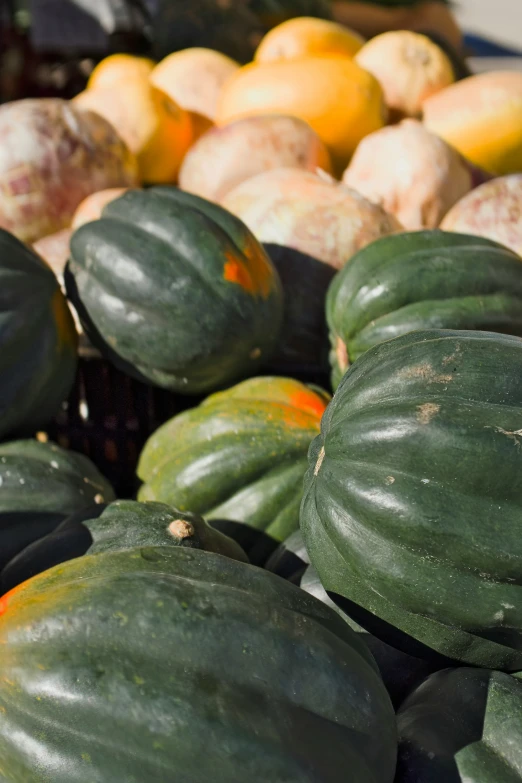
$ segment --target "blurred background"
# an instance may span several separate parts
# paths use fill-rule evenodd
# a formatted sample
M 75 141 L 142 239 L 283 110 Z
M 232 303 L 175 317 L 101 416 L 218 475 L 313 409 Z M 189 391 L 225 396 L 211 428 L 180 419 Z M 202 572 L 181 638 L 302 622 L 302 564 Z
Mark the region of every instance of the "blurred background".
M 49 96 L 72 97 L 82 89 L 94 65 L 109 53 L 117 51 L 151 55 L 158 60 L 173 51 L 196 45 L 219 49 L 240 61 L 246 62 L 267 26 L 271 9 L 283 7 L 292 15 L 321 15 L 336 7 L 345 8 L 352 23 L 352 7 L 372 7 L 371 3 L 331 2 L 327 0 L 294 0 L 282 4 L 273 0 L 235 0 L 229 3 L 212 0 L 192 0 L 188 3 L 177 0 L 0 0 L 0 98 L 2 102 L 29 95 L 41 97 Z M 519 0 L 458 0 L 450 5 L 464 34 L 463 49 L 456 54 L 465 58 L 474 72 L 505 67 L 510 57 L 509 68 L 522 68 L 522 4 Z M 401 2 L 383 0 L 374 4 L 377 9 L 401 8 Z M 417 2 L 403 0 L 403 8 L 435 5 L 433 0 Z

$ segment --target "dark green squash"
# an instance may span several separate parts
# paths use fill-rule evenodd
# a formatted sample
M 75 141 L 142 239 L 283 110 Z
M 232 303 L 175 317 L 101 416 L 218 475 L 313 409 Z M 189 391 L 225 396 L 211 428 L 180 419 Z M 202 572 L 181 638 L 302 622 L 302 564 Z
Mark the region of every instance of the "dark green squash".
M 308 552 L 326 590 L 349 599 L 351 617 L 368 631 L 401 650 L 424 657 L 434 652 L 466 664 L 512 671 L 522 669 L 522 436 L 522 339 L 487 332 L 434 330 L 410 333 L 370 349 L 348 370 L 322 420 L 322 432 L 311 445 L 300 523 Z
M 211 395 L 200 406 L 175 417 L 157 430 L 147 442 L 139 460 L 138 475 L 145 483 L 139 491 L 138 499 L 164 502 L 184 511 L 191 510 L 210 520 L 217 518 L 246 523 L 281 541 L 298 528 L 299 512 L 308 446 L 319 430 L 321 416 L 329 398 L 325 393 L 290 379 L 263 377 L 248 380 L 224 392 Z
M 84 225 L 72 235 L 71 256 L 66 275 L 67 289 L 91 341 L 117 366 L 131 376 L 158 386 L 190 394 L 206 393 L 252 373 L 268 360 L 278 338 L 282 316 L 282 294 L 280 280 L 265 251 L 245 226 L 221 207 L 172 187 L 159 187 L 146 190 L 129 191 L 105 207 L 101 219 Z
M 106 553 L 76 559 L 35 577 L 0 599 L 0 770 L 4 780 L 28 783 L 86 781 L 226 783 L 345 783 L 348 774 L 355 783 L 393 783 L 396 756 L 396 729 L 393 709 L 372 658 L 356 635 L 335 613 L 296 587 L 263 570 L 208 552 L 161 546 Z
M 324 588 L 314 567 L 310 564 L 301 576 L 300 583 L 301 588 L 335 610 L 361 638 L 367 646 L 378 666 L 382 678 L 393 704 L 396 708 L 402 703 L 404 699 L 423 679 L 450 662 L 434 656 L 429 660 L 402 651 L 383 641 L 360 625 L 352 617 L 352 608 L 347 600 L 339 596 L 329 595 Z
M 15 555 L 0 571 L 0 595 L 5 593 L 30 578 L 54 566 L 80 556 L 131 549 L 143 546 L 178 546 L 214 552 L 244 562 L 249 562 L 243 550 L 235 541 L 211 527 L 199 516 L 183 512 L 161 503 L 141 503 L 133 501 L 116 501 L 107 506 L 98 506 L 73 515 L 65 520 L 50 533 L 35 540 Z
M 414 330 L 435 328 L 489 330 L 522 336 L 522 264 L 519 256 L 502 245 L 483 238 L 433 230 L 397 234 L 377 240 L 358 252 L 353 258 L 334 278 L 327 295 L 327 318 L 329 326 L 334 389 L 352 362 L 374 345 Z
M 38 255 L 7 231 L 0 229 L 0 270 L 1 290 L 0 313 L 0 438 L 17 434 L 32 435 L 39 429 L 48 424 L 70 392 L 75 376 L 77 357 L 77 335 L 73 320 L 56 278 L 51 270 Z
M 19 440 L 0 444 L 0 512 L 46 512 L 66 515 L 82 509 L 94 503 L 107 503 L 115 499 L 113 489 L 89 459 L 82 454 L 64 449 L 52 443 L 33 440 Z
M 398 713 L 399 743 L 399 754 L 396 783 L 520 783 L 522 779 L 522 681 L 506 673 L 483 669 L 464 668 L 444 670 L 432 675 L 410 695 Z
M 266 569 L 295 584 L 337 612 L 343 619 L 362 639 L 374 657 L 393 704 L 397 707 L 409 692 L 427 676 L 444 665 L 442 661 L 430 662 L 395 649 L 367 631 L 351 618 L 349 602 L 338 596 L 330 596 L 323 587 L 315 569 L 310 563 L 310 559 L 306 550 L 300 529 L 282 543 L 265 565 Z

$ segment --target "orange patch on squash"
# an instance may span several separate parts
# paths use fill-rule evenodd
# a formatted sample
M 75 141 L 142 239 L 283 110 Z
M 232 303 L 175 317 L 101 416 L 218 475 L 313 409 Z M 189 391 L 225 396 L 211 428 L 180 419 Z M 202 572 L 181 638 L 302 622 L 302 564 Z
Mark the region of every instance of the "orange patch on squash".
M 25 582 L 15 587 L 3 596 L 0 599 L 0 618 L 10 609 L 11 599 L 26 586 Z
M 295 407 L 302 411 L 311 413 L 320 420 L 328 404 L 320 397 L 312 391 L 299 391 L 291 395 L 290 400 Z
M 246 255 L 246 261 L 230 253 L 226 253 L 226 258 L 223 274 L 225 281 L 240 285 L 243 289 L 252 295 L 261 295 L 264 299 L 268 297 L 272 289 L 274 280 L 272 270 L 266 259 L 257 252 Z
M 228 282 L 240 285 L 245 290 L 252 294 L 256 294 L 254 283 L 250 274 L 244 263 L 233 257 L 228 256 L 224 266 L 224 279 Z

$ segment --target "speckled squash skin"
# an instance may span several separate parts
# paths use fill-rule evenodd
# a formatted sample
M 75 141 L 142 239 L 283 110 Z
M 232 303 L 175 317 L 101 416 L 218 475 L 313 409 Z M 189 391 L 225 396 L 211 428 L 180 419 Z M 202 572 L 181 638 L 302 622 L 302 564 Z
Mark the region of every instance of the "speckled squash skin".
M 148 441 L 140 457 L 137 473 L 144 483 L 139 492 L 138 500 L 155 500 L 203 515 L 207 519 L 220 518 L 250 524 L 281 541 L 298 527 L 298 515 L 308 447 L 319 430 L 320 420 L 329 398 L 327 394 L 290 379 L 262 377 L 246 381 L 226 391 L 210 396 L 198 407 L 178 415 L 157 430 Z
M 52 443 L 42 443 L 35 440 L 19 440 L 0 444 L 0 512 L 40 511 L 62 514 L 72 513 L 94 503 L 107 503 L 115 499 L 114 492 L 108 481 L 102 476 L 92 462 L 85 456 L 76 452 L 66 450 Z
M 77 337 L 73 320 L 56 278 L 50 268 L 30 249 L 8 232 L 0 228 L 0 273 L 2 280 L 0 327 L 0 439 L 15 434 L 32 434 L 39 428 L 48 424 L 70 392 L 75 377 L 77 357 Z
M 253 373 L 271 355 L 278 337 L 282 319 L 282 293 L 280 280 L 266 253 L 243 223 L 218 206 L 172 187 L 159 187 L 141 191 L 129 191 L 104 207 L 101 219 L 82 226 L 71 238 L 71 258 L 66 275 L 67 291 L 79 312 L 86 335 L 117 366 L 131 376 L 158 386 L 191 394 L 207 393 Z
M 0 600 L 0 773 L 7 783 L 69 783 L 73 780 L 129 783 L 187 781 L 195 783 L 242 783 L 250 779 L 265 783 L 345 783 L 347 768 L 356 783 L 393 783 L 396 753 L 396 728 L 392 706 L 369 653 L 348 626 L 320 602 L 270 573 L 209 552 L 160 546 L 87 556 L 59 566 L 23 584 Z
M 522 670 L 522 614 L 520 596 L 522 573 L 522 382 L 522 339 L 513 336 L 477 331 L 428 330 L 410 333 L 372 348 L 348 370 L 322 420 L 322 431 L 310 448 L 300 522 L 308 553 L 326 590 L 346 597 L 358 610 L 357 622 L 386 641 L 393 635 L 397 645 L 407 652 L 416 644 L 422 656 L 437 653 L 464 664 L 511 671 Z
M 396 780 L 400 783 L 437 783 L 441 781 L 475 783 L 517 783 L 522 780 L 522 680 L 506 673 L 484 669 L 463 668 L 447 669 L 430 676 L 407 699 L 398 712 L 399 754 Z
M 522 265 L 520 257 L 506 247 L 480 237 L 439 231 L 424 231 L 399 234 L 376 241 L 359 252 L 331 283 L 327 297 L 327 318 L 330 331 L 332 382 L 335 389 L 350 365 L 372 346 L 414 330 L 434 328 L 487 330 L 522 335 Z

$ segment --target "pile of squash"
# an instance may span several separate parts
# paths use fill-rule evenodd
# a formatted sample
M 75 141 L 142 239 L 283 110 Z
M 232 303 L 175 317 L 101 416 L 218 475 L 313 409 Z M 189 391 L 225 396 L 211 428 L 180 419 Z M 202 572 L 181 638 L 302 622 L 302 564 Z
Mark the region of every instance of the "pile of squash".
M 73 100 L 31 99 L 0 106 L 0 780 L 10 782 L 235 783 L 518 783 L 522 776 L 522 74 L 503 72 L 458 78 L 454 61 L 426 30 L 421 15 L 434 5 L 455 49 L 461 41 L 445 3 L 424 3 L 399 12 L 419 14 L 418 23 L 391 22 L 396 7 L 365 18 L 364 3 L 336 2 L 330 18 L 296 17 L 271 27 L 246 66 L 213 49 L 193 46 L 156 62 L 126 54 L 110 56 L 93 70 L 86 89 Z M 139 489 L 134 497 L 120 497 L 88 456 L 48 441 L 46 430 L 68 398 L 90 350 L 127 377 L 193 402 L 150 434 L 135 465 Z

